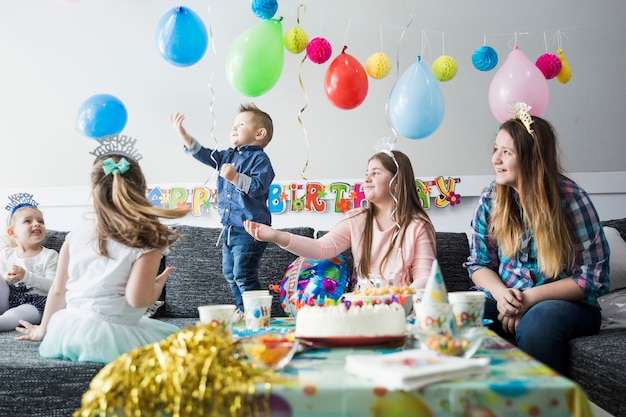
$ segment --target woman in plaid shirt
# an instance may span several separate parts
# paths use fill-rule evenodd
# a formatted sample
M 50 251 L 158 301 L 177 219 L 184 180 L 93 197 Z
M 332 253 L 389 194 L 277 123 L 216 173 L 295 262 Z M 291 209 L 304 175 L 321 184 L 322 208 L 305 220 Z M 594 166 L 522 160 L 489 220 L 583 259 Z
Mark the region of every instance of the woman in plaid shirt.
M 476 288 L 487 293 L 485 317 L 494 321 L 492 329 L 514 342 L 524 351 L 562 374 L 566 374 L 568 359 L 568 341 L 576 337 L 595 334 L 600 330 L 601 314 L 597 299 L 609 289 L 609 247 L 599 218 L 591 200 L 585 191 L 574 182 L 562 174 L 558 158 L 556 135 L 552 124 L 539 117 L 531 117 L 528 113 L 529 107 L 522 103 L 512 103 L 512 118 L 502 124 L 496 137 L 492 158 L 496 179 L 480 196 L 471 225 L 472 229 L 470 255 L 465 265 Z

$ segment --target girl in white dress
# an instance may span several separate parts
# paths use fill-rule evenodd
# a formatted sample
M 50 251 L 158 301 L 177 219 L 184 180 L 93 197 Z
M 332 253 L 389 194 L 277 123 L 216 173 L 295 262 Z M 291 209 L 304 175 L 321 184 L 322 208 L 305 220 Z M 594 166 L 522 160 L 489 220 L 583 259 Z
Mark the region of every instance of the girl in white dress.
M 60 252 L 57 274 L 50 291 L 41 324 L 37 326 L 25 321 L 19 321 L 25 327 L 16 329 L 22 334 L 17 340 L 41 341 L 40 354 L 45 357 L 79 361 L 108 363 L 120 355 L 141 346 L 162 340 L 180 329 L 174 325 L 144 317 L 145 310 L 158 299 L 165 283 L 173 268 L 168 267 L 157 277 L 162 252 L 181 236 L 160 222 L 160 218 L 179 218 L 187 214 L 187 209 L 166 210 L 153 206 L 146 197 L 146 181 L 138 163 L 128 155 L 110 153 L 96 158 L 91 176 L 95 220 L 86 222 L 68 234 Z

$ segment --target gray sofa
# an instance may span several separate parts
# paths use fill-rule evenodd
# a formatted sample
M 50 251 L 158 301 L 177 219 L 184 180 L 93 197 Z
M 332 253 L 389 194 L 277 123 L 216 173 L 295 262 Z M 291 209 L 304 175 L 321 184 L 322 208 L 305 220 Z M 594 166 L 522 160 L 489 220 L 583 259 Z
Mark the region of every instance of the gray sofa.
M 44 359 L 39 356 L 37 343 L 15 341 L 18 332 L 0 333 L 0 416 L 69 416 L 79 407 L 82 393 L 87 390 L 90 381 L 103 365 L 90 363 L 75 363 L 57 360 Z M 220 232 L 218 228 L 204 228 L 193 226 L 178 226 L 177 230 L 185 237 L 184 241 L 177 242 L 162 263 L 176 267 L 167 283 L 161 298 L 165 304 L 155 313 L 156 318 L 174 323 L 182 327 L 198 320 L 197 306 L 204 304 L 233 303 L 234 299 L 221 273 L 221 247 L 215 245 Z M 626 400 L 623 395 L 626 379 L 626 330 L 618 331 L 604 331 L 596 336 L 577 339 L 571 342 L 571 376 L 580 383 L 594 402 L 616 416 L 626 415 Z M 462 264 L 470 252 L 465 233 L 437 232 L 437 241 L 440 266 L 449 291 L 466 290 L 472 285 Z M 264 287 L 281 282 L 284 271 L 297 257 L 270 243 L 261 261 L 259 274 Z M 49 231 L 46 246 L 59 250 L 66 232 Z M 278 294 L 274 294 L 272 309 L 273 316 L 285 316 Z M 285 230 L 312 237 L 323 234 L 310 228 L 297 228 Z M 626 238 L 626 219 L 612 223 Z M 351 271 L 352 267 L 352 255 L 347 251 L 344 255 Z

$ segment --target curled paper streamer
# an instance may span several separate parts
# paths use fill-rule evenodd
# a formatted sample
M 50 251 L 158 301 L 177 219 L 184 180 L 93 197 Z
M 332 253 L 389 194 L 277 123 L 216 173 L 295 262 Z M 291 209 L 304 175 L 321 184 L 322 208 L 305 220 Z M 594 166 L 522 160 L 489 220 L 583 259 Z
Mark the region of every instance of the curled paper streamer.
M 301 70 L 304 63 L 307 57 L 306 53 L 302 60 L 300 65 L 299 80 L 300 86 L 305 98 L 305 104 L 302 108 L 298 113 L 298 122 L 303 132 L 305 144 L 306 144 L 306 157 L 305 164 L 302 170 L 301 174 L 303 181 L 308 181 L 305 175 L 305 172 L 308 167 L 309 147 L 308 137 L 307 132 L 301 117 L 302 114 L 307 107 L 308 103 L 308 95 L 303 83 L 301 75 Z
M 381 137 L 377 142 L 375 148 L 377 152 L 384 152 L 388 154 L 392 159 L 396 167 L 396 172 L 391 179 L 389 183 L 390 189 L 393 183 L 397 178 L 399 169 L 399 166 L 395 157 L 392 151 L 394 149 L 397 137 L 392 138 L 388 137 Z M 396 197 L 392 192 L 391 194 L 394 201 L 394 206 L 392 210 L 390 215 L 393 222 L 396 228 L 392 238 L 392 243 L 398 235 L 401 227 L 396 218 L 395 219 L 395 214 L 397 210 L 397 206 L 398 202 Z
M 215 92 L 212 86 L 212 80 L 214 76 L 214 72 L 212 72 L 208 84 L 209 89 L 211 93 L 211 98 L 209 104 L 209 108 L 212 122 L 210 130 L 210 135 L 213 140 L 215 144 L 214 148 L 210 155 L 211 158 L 215 164 L 216 168 L 209 178 L 203 184 L 205 187 L 208 183 L 213 181 L 217 174 L 219 170 L 218 163 L 214 155 L 217 150 L 218 141 L 214 134 L 216 123 L 216 119 L 214 110 L 213 105 L 215 97 Z M 209 19 L 208 18 L 209 25 L 208 23 L 209 38 L 214 55 L 216 55 L 216 51 L 212 32 L 211 19 L 211 7 L 209 3 L 208 9 Z

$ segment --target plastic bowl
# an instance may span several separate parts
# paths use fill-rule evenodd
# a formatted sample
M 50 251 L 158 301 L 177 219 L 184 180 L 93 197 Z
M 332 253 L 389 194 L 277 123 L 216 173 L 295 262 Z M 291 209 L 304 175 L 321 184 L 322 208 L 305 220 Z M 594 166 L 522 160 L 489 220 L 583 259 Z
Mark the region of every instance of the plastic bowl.
M 240 339 L 241 346 L 247 358 L 253 363 L 261 368 L 278 370 L 284 368 L 291 360 L 298 349 L 299 345 L 298 340 L 294 337 L 293 333 L 286 334 L 285 333 L 268 333 L 247 337 Z
M 459 329 L 457 334 L 450 336 L 431 331 L 427 332 L 423 331 L 418 327 L 414 327 L 412 332 L 419 341 L 420 348 L 429 350 L 433 350 L 451 356 L 462 356 L 468 358 L 472 357 L 480 347 L 485 336 L 488 328 L 481 326 L 465 328 Z

